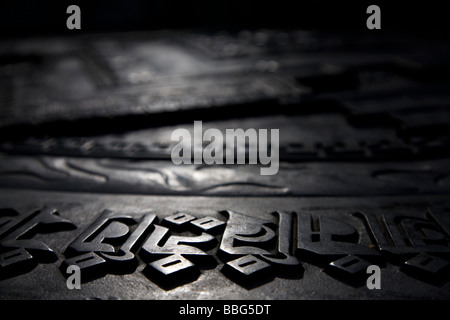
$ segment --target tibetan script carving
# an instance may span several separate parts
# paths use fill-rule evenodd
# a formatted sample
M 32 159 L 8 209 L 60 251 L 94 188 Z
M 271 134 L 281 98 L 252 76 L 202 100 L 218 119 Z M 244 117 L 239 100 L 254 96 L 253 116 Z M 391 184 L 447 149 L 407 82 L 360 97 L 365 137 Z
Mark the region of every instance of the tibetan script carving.
M 138 249 L 137 245 L 148 232 L 149 227 L 157 217 L 153 213 L 144 214 L 140 221 L 130 215 L 105 210 L 95 222 L 91 225 L 70 244 L 66 251 L 66 256 L 73 256 L 69 259 L 65 260 L 62 266 L 64 270 L 70 265 L 79 265 L 84 278 L 84 281 L 99 277 L 108 272 L 126 273 L 134 271 L 137 265 L 135 253 Z
M 0 279 L 6 278 L 24 273 L 33 269 L 37 263 L 55 262 L 57 259 L 56 253 L 43 242 L 32 238 L 38 233 L 48 233 L 74 229 L 76 227 L 70 222 L 61 218 L 56 209 L 49 208 L 37 209 L 30 209 L 20 214 L 16 210 L 9 209 L 0 209 Z
M 439 285 L 448 281 L 450 268 L 450 236 L 446 225 L 438 221 L 437 216 L 444 216 L 439 207 L 420 211 L 413 209 L 367 209 L 356 211 L 342 209 L 338 212 L 324 209 L 305 209 L 294 212 L 276 211 L 269 215 L 253 215 L 227 210 L 206 216 L 184 211 L 166 214 L 151 211 L 138 213 L 104 210 L 65 247 L 65 259 L 60 265 L 63 275 L 70 264 L 80 266 L 83 283 L 110 274 L 124 274 L 142 271 L 148 279 L 166 290 L 194 281 L 202 274 L 202 270 L 216 268 L 231 280 L 247 288 L 253 288 L 277 277 L 292 279 L 302 279 L 304 263 L 313 264 L 322 268 L 331 276 L 358 287 L 367 276 L 365 271 L 370 264 L 376 264 L 382 267 L 389 263 L 396 265 L 406 274 L 420 280 Z M 35 235 L 75 229 L 74 224 L 61 218 L 57 210 L 52 208 L 24 210 L 20 213 L 12 209 L 0 209 L 0 278 L 3 279 L 30 271 L 39 263 L 57 262 L 58 256 L 40 239 L 36 239 Z

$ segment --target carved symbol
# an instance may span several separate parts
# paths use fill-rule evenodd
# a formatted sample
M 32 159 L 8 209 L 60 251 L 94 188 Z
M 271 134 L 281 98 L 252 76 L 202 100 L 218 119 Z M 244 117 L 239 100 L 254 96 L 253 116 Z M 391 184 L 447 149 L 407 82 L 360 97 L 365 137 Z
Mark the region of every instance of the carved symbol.
M 334 277 L 338 278 L 342 281 L 355 287 L 363 286 L 367 277 L 366 272 L 367 268 L 372 264 L 359 256 L 349 255 L 332 262 L 325 268 L 326 273 L 330 274 Z
M 298 237 L 297 250 L 299 256 L 307 255 L 311 255 L 318 259 L 331 259 L 341 257 L 349 254 L 370 256 L 379 255 L 377 252 L 369 248 L 369 243 L 365 244 L 361 244 L 360 235 L 357 230 L 353 225 L 357 222 L 352 220 L 347 216 L 342 215 L 338 218 L 323 216 L 314 214 L 297 214 L 298 220 L 298 224 L 297 233 Z
M 278 276 L 293 277 L 299 277 L 303 271 L 299 260 L 293 254 L 293 247 L 291 239 L 293 239 L 293 215 L 282 212 L 275 212 L 274 215 L 278 217 L 279 223 L 278 228 L 270 221 L 252 217 L 231 211 L 224 211 L 223 214 L 229 217 L 225 231 L 220 245 L 219 254 L 226 263 L 222 271 L 226 275 L 233 280 L 244 286 L 253 285 L 257 283 L 262 284 L 270 280 L 271 273 L 270 270 L 281 271 L 277 273 Z
M 297 213 L 297 256 L 311 263 L 324 267 L 326 272 L 330 275 L 355 287 L 362 286 L 364 283 L 366 267 L 371 264 L 367 259 L 374 261 L 379 261 L 381 255 L 370 247 L 369 238 L 362 235 L 355 226 L 361 222 L 353 218 L 349 215 L 342 215 L 330 217 L 323 214 L 312 214 L 306 213 L 301 214 Z
M 179 231 L 186 227 L 189 222 L 196 219 L 192 216 L 188 214 L 182 213 L 177 213 L 177 214 L 167 217 L 163 220 L 163 224 L 164 223 L 171 226 L 176 230 Z
M 448 233 L 438 221 L 429 209 L 425 214 L 421 213 L 401 213 L 389 214 L 357 213 L 356 215 L 364 220 L 372 238 L 375 240 L 380 252 L 384 253 L 391 262 L 401 264 L 403 271 L 412 276 L 431 283 L 435 283 L 448 280 L 449 267 L 450 263 L 447 259 L 450 253 L 449 242 L 450 244 L 450 237 Z
M 387 254 L 395 254 L 403 257 L 407 256 L 411 256 L 419 252 L 442 253 L 446 253 L 450 252 L 448 245 L 449 236 L 429 210 L 425 215 L 425 218 L 419 214 L 412 215 L 412 213 L 404 214 L 399 213 L 387 215 L 385 214 L 379 215 L 364 213 L 365 214 L 358 213 L 361 217 L 365 218 L 367 224 L 381 251 Z
M 39 263 L 47 263 L 56 261 L 57 257 L 55 253 L 45 244 L 41 241 L 33 239 L 33 236 L 38 233 L 44 233 L 55 232 L 74 229 L 74 225 L 68 221 L 61 218 L 55 209 L 45 208 L 28 210 L 21 215 L 12 209 L 0 209 L 0 279 L 6 278 L 25 273 L 33 269 Z
M 199 269 L 190 261 L 179 254 L 174 254 L 161 259 L 157 260 L 148 264 L 144 271 L 153 281 L 166 290 L 170 290 L 183 284 L 189 283 L 196 280 L 200 274 Z
M 406 273 L 415 277 L 424 279 L 431 283 L 438 285 L 442 284 L 448 281 L 450 268 L 450 262 L 447 260 L 438 257 L 425 254 L 418 254 L 418 255 L 406 261 L 401 269 Z
M 265 280 L 273 278 L 272 275 L 272 268 L 270 264 L 252 255 L 249 254 L 244 256 L 228 262 L 223 266 L 222 272 L 228 277 L 234 280 L 249 289 L 258 286 L 260 279 L 264 279 Z
M 199 219 L 187 214 L 180 213 L 164 218 L 162 224 L 171 228 L 155 225 L 152 232 L 143 245 L 140 251 L 140 255 L 144 260 L 148 262 L 144 272 L 150 279 L 165 289 L 169 289 L 196 280 L 200 273 L 198 265 L 208 268 L 216 266 L 217 262 L 214 257 L 205 251 L 214 248 L 217 243 L 217 238 L 205 232 L 214 233 L 225 223 L 212 217 L 207 217 Z M 200 230 L 200 235 L 177 235 L 171 234 L 171 229 L 178 232 L 191 233 Z
M 150 213 L 144 214 L 139 222 L 132 216 L 105 210 L 97 220 L 91 225 L 78 237 L 72 242 L 66 250 L 65 255 L 73 258 L 65 260 L 61 266 L 62 273 L 71 265 L 76 265 L 80 267 L 84 282 L 100 277 L 108 272 L 123 273 L 129 273 L 134 271 L 137 265 L 135 254 L 139 247 L 140 242 L 150 231 L 150 226 L 156 218 L 156 215 Z M 132 226 L 135 227 L 133 232 L 129 232 Z
M 215 234 L 218 233 L 225 224 L 225 223 L 217 219 L 209 217 L 205 217 L 205 218 L 198 219 L 191 222 L 192 225 L 203 231 L 211 234 Z
M 23 273 L 32 269 L 36 266 L 35 262 L 32 255 L 28 253 L 25 249 L 21 248 L 9 251 L 0 255 L 0 269 L 1 274 L 0 278 L 4 278 Z M 18 272 L 14 274 L 14 270 L 21 270 Z

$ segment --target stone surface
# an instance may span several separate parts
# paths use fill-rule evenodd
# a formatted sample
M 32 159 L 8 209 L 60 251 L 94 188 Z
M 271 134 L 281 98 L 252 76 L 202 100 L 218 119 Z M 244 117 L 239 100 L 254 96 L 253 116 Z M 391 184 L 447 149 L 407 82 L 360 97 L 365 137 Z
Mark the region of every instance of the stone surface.
M 0 299 L 427 299 L 450 299 L 450 233 L 449 110 L 449 44 L 445 40 L 350 34 L 331 34 L 299 30 L 261 30 L 213 34 L 184 31 L 143 32 L 0 40 Z M 260 176 L 260 165 L 174 165 L 171 160 L 171 134 L 177 127 L 192 131 L 194 121 L 203 120 L 203 129 L 280 129 L 280 168 L 276 176 Z M 367 289 L 365 267 L 373 263 L 381 268 L 381 290 Z M 67 289 L 67 266 L 79 265 L 82 277 L 81 291 Z M 255 145 L 248 144 L 235 149 L 247 154 Z

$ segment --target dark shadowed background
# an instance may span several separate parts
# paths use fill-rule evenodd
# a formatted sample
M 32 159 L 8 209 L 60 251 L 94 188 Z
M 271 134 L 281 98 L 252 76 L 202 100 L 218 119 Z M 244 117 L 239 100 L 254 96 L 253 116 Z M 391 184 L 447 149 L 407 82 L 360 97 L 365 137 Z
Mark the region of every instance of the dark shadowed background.
M 301 28 L 325 30 L 340 30 L 367 31 L 365 24 L 367 7 L 372 4 L 380 6 L 382 13 L 382 32 L 402 32 L 431 35 L 448 34 L 447 15 L 443 1 L 393 1 L 379 0 L 373 1 L 361 0 L 330 1 L 326 0 L 278 1 L 228 1 L 220 0 L 164 1 L 160 0 L 152 1 L 138 0 L 120 1 L 116 0 L 106 1 L 48 1 L 19 0 L 17 1 L 2 1 L 0 5 L 0 32 L 3 37 L 38 34 L 56 34 L 69 32 L 65 27 L 66 16 L 65 11 L 68 5 L 75 4 L 81 6 L 82 18 L 82 32 L 142 30 L 187 28 L 202 30 L 226 30 L 230 31 L 248 28 Z

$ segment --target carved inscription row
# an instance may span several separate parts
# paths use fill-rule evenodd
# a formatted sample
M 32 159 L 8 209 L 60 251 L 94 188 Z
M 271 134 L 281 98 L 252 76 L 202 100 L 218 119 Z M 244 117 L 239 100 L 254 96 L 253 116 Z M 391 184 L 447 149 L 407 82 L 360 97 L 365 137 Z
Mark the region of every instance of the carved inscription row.
M 309 263 L 320 267 L 331 276 L 355 286 L 360 285 L 366 276 L 366 270 L 369 265 L 376 264 L 382 267 L 389 263 L 399 266 L 403 272 L 420 280 L 439 285 L 448 281 L 450 265 L 450 237 L 445 225 L 437 220 L 435 213 L 443 208 L 421 211 L 394 212 L 378 209 L 350 212 L 334 212 L 323 210 L 303 210 L 296 212 L 274 211 L 271 217 L 261 217 L 228 210 L 209 216 L 199 216 L 192 212 L 176 212 L 163 218 L 156 212 L 151 211 L 141 214 L 126 214 L 116 211 L 104 210 L 64 248 L 64 259 L 59 265 L 63 275 L 70 265 L 76 265 L 80 268 L 83 282 L 90 281 L 108 274 L 124 274 L 136 272 L 139 265 L 145 265 L 142 271 L 148 278 L 166 290 L 195 281 L 204 270 L 218 267 L 225 276 L 242 286 L 250 289 L 263 284 L 277 277 L 299 279 L 303 278 L 303 263 Z M 58 256 L 43 242 L 34 238 L 38 234 L 52 233 L 77 229 L 74 224 L 62 218 L 55 208 L 37 208 L 19 213 L 11 208 L 0 209 L 0 279 L 8 278 L 31 271 L 38 263 L 57 262 Z

